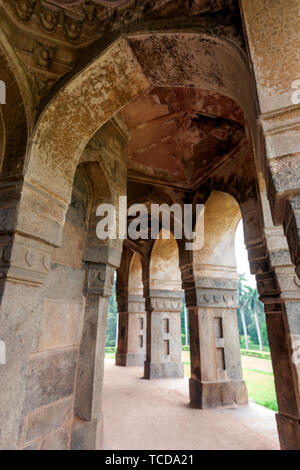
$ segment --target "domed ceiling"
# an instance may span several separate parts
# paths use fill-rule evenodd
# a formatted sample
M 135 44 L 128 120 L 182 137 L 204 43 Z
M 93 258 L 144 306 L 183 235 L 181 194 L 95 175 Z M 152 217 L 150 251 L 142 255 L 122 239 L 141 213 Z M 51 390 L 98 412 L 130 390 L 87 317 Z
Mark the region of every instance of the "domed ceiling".
M 155 176 L 162 181 L 167 181 L 183 188 L 191 188 L 198 183 L 227 159 L 239 146 L 244 136 L 244 118 L 241 109 L 230 99 L 215 92 L 185 88 L 155 88 L 143 94 L 121 111 L 120 116 L 125 123 L 129 130 L 129 141 L 128 148 L 129 170 L 131 176 L 135 175 L 137 179 L 143 175 Z

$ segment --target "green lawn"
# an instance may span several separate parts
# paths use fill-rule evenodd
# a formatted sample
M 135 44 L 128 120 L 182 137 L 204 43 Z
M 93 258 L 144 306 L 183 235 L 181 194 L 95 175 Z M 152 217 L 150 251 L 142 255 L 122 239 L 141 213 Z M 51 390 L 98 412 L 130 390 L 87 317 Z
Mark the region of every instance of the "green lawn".
M 247 386 L 249 397 L 256 403 L 260 405 L 268 408 L 275 411 L 278 411 L 278 409 L 275 390 L 274 377 L 272 373 L 255 370 L 251 370 L 243 368 L 243 375 Z

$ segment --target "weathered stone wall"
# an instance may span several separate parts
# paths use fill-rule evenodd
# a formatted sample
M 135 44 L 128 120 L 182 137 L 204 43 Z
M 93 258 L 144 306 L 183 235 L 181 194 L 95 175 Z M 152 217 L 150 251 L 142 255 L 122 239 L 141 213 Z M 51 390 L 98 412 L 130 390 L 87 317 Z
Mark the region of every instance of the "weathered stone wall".
M 84 307 L 83 287 L 84 283 L 84 272 L 82 265 L 86 228 L 86 221 L 88 205 L 88 189 L 79 170 L 76 174 L 73 187 L 72 198 L 67 214 L 63 232 L 62 246 L 54 250 L 50 271 L 46 282 L 39 292 L 39 301 L 42 309 L 37 344 L 31 355 L 22 418 L 19 440 L 20 448 L 41 449 L 55 449 L 64 450 L 70 447 L 71 430 L 73 417 L 75 382 L 78 360 L 79 347 L 82 334 Z

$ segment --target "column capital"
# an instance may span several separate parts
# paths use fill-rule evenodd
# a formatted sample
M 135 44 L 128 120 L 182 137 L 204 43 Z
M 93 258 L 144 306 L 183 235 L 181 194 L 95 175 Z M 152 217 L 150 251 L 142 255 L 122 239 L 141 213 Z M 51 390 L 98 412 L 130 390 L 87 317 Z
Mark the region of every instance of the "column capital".
M 149 297 L 146 300 L 146 304 L 150 310 L 155 311 L 172 312 L 176 312 L 181 311 L 182 305 L 183 295 L 183 291 L 156 290 L 152 289 L 149 293 Z
M 13 235 L 0 235 L 0 281 L 10 281 L 16 283 L 28 284 L 34 286 L 38 286 L 43 284 L 51 267 L 51 251 L 49 246 L 39 241 L 18 234 Z
M 193 291 L 186 293 L 186 303 L 189 307 L 212 308 L 223 308 L 234 309 L 238 308 L 238 284 L 237 280 L 229 279 L 218 279 L 202 277 L 195 277 L 195 287 Z
M 128 295 L 128 313 L 130 314 L 145 313 L 145 300 L 143 296 L 140 296 Z
M 114 279 L 115 267 L 107 264 L 88 263 L 87 262 L 85 266 L 86 272 L 84 290 L 84 294 L 87 296 L 95 296 L 110 297 L 113 292 L 113 287 Z

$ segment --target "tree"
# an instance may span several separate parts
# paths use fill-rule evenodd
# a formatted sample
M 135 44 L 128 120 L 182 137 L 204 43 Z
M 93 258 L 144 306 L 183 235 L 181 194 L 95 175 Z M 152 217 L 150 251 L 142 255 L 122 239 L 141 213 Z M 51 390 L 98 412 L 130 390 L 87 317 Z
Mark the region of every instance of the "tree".
M 245 345 L 246 349 L 249 349 L 247 326 L 245 316 L 245 307 L 246 299 L 244 295 L 243 284 L 245 280 L 245 275 L 243 274 L 244 275 L 239 275 L 239 280 L 238 284 L 239 292 L 239 311 L 241 318 L 243 330 L 243 332 L 245 340 Z
M 257 335 L 259 346 L 260 351 L 263 351 L 263 347 L 261 331 L 258 315 L 258 312 L 262 309 L 262 305 L 259 299 L 259 295 L 257 289 L 252 288 L 248 286 L 245 286 L 244 294 L 243 297 L 245 300 L 244 299 L 243 303 L 250 312 L 253 312 L 254 316 Z
M 185 301 L 183 298 L 181 313 L 181 327 L 182 343 L 183 345 L 188 346 L 189 344 L 189 332 L 188 313 L 187 308 L 185 302 Z
M 116 282 L 114 282 L 113 293 L 113 295 L 109 298 L 108 307 L 108 320 L 107 325 L 106 342 L 106 346 L 109 347 L 115 347 L 116 343 L 117 320 L 118 312 L 117 304 L 116 299 Z

